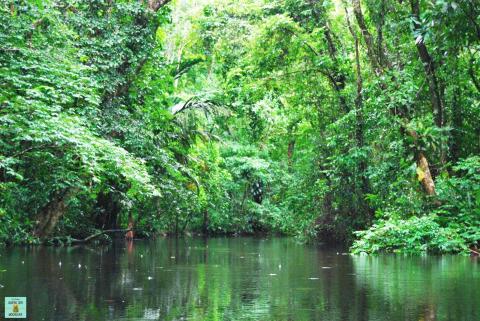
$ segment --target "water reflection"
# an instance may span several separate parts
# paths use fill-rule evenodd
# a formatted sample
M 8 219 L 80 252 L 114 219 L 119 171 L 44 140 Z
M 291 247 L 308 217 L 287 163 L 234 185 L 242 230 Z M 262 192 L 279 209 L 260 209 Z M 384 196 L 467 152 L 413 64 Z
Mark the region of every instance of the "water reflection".
M 17 248 L 3 250 L 0 257 L 0 270 L 8 270 L 0 274 L 0 296 L 27 296 L 29 320 L 276 320 L 403 320 L 438 320 L 467 321 L 480 320 L 480 265 L 469 257 L 447 256 L 408 257 L 388 256 L 369 257 L 342 255 L 341 251 L 297 244 L 293 240 L 282 238 L 214 238 L 210 239 L 161 239 L 149 242 L 136 241 L 131 247 L 123 241 L 104 248 L 74 247 L 70 248 Z

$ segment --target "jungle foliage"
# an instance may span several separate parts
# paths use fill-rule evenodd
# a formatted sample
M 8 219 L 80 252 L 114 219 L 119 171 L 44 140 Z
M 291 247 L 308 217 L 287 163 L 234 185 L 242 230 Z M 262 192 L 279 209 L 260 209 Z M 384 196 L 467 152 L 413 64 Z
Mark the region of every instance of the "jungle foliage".
M 9 0 L 0 4 L 0 241 L 8 243 L 35 243 L 42 240 L 82 238 L 99 230 L 124 226 L 133 218 L 137 234 L 149 237 L 159 233 L 188 233 L 225 234 L 270 232 L 294 235 L 305 240 L 319 239 L 353 242 L 353 252 L 474 252 L 480 242 L 480 9 L 474 0 L 253 0 L 151 1 L 73 0 L 61 1 Z

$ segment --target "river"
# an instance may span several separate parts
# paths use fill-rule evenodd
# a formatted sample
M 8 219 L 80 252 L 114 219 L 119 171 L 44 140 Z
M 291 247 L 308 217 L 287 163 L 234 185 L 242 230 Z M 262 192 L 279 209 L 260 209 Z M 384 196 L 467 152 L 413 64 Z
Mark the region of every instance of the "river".
M 317 245 L 305 245 L 288 238 L 266 237 L 239 237 L 235 238 L 162 238 L 150 241 L 136 241 L 129 245 L 122 240 L 106 246 L 48 247 L 16 247 L 0 249 L 0 320 L 4 315 L 3 296 L 26 296 L 28 320 L 90 321 L 99 320 L 263 320 L 388 321 L 437 320 L 470 321 L 480 320 L 480 261 L 466 256 L 401 256 L 397 255 L 353 256 L 343 253 L 343 249 Z

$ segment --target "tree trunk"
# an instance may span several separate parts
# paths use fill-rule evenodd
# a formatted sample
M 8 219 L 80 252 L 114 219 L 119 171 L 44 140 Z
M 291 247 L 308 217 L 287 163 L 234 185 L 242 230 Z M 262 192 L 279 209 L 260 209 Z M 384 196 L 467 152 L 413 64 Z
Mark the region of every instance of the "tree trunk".
M 156 12 L 157 11 L 162 7 L 170 2 L 172 0 L 148 0 L 148 7 L 152 10 Z
M 468 72 L 473 84 L 475 84 L 474 85 L 478 92 L 480 92 L 480 82 L 477 77 L 477 73 L 474 67 L 475 65 L 475 60 L 473 55 L 471 55 L 469 63 L 469 68 Z
M 333 89 L 337 92 L 340 106 L 340 107 L 346 114 L 350 110 L 348 106 L 345 98 L 343 92 L 346 86 L 346 82 L 347 76 L 340 71 L 339 65 L 337 57 L 337 49 L 332 37 L 332 33 L 327 23 L 323 25 L 324 31 L 324 36 L 327 41 L 329 57 L 334 63 L 331 69 L 330 76 L 331 81 Z
M 356 119 L 355 124 L 355 139 L 357 148 L 362 148 L 364 145 L 364 128 L 363 105 L 363 81 L 361 68 L 359 44 L 359 38 L 357 33 L 353 28 L 348 17 L 348 12 L 346 12 L 347 16 L 346 18 L 349 31 L 354 39 L 356 73 L 356 83 L 357 89 L 355 101 L 355 115 Z M 358 163 L 357 168 L 357 177 L 360 176 L 360 185 L 355 187 L 357 191 L 356 194 L 360 196 L 359 201 L 355 204 L 360 204 L 362 212 L 368 213 L 367 219 L 371 218 L 372 211 L 365 200 L 363 196 L 370 192 L 369 189 L 369 183 L 366 176 L 367 162 L 365 158 L 361 158 Z
M 455 164 L 459 159 L 461 155 L 461 148 L 463 137 L 462 133 L 463 121 L 463 114 L 461 106 L 461 101 L 459 101 L 460 97 L 460 88 L 456 87 L 453 92 L 452 111 L 452 138 L 450 144 L 450 161 Z
M 421 179 L 421 183 L 427 195 L 431 196 L 435 196 L 436 195 L 435 186 L 433 179 L 431 175 L 428 162 L 423 152 L 418 152 L 417 159 L 417 167 L 421 170 L 419 179 Z
M 356 131 L 355 129 L 356 143 L 358 149 L 364 147 L 364 127 L 363 104 L 363 80 L 361 72 L 361 68 L 359 46 L 358 36 L 354 33 L 355 51 L 357 93 L 355 101 Z M 361 180 L 360 192 L 364 195 L 369 192 L 369 185 L 367 177 L 366 178 L 367 163 L 365 158 L 361 158 L 358 165 L 358 169 Z
M 355 18 L 359 27 L 367 48 L 367 54 L 371 63 L 375 73 L 378 75 L 382 73 L 382 69 L 376 54 L 375 46 L 373 38 L 367 27 L 361 7 L 360 0 L 352 0 L 353 10 Z
M 203 229 L 203 234 L 206 235 L 208 234 L 209 218 L 208 208 L 203 211 L 203 224 L 202 231 Z
M 337 47 L 334 40 L 334 35 L 326 19 L 324 11 L 319 10 L 316 5 L 319 2 L 315 0 L 310 0 L 310 6 L 311 6 L 313 15 L 319 27 L 320 27 L 325 31 L 323 32 L 327 45 L 327 49 L 328 55 L 333 62 L 331 67 L 324 73 L 330 81 L 332 87 L 338 95 L 339 104 L 342 111 L 348 113 L 350 109 L 344 96 L 344 90 L 346 86 L 347 75 L 341 71 L 337 55 Z M 309 45 L 310 48 L 317 56 L 324 53 L 320 53 L 313 49 L 313 47 Z
M 386 53 L 385 53 L 383 45 L 383 27 L 385 23 L 385 0 L 380 0 L 380 9 L 378 14 L 379 18 L 376 26 L 377 34 L 376 49 L 378 53 L 379 64 L 382 65 L 386 65 L 387 63 Z
M 420 59 L 424 67 L 429 87 L 430 97 L 436 126 L 440 128 L 444 126 L 444 112 L 442 95 L 438 79 L 436 73 L 435 64 L 422 38 L 417 38 L 415 42 Z M 414 30 L 419 34 L 421 30 L 420 19 L 420 9 L 418 0 L 410 0 L 413 19 Z
M 374 48 L 373 38 L 367 28 L 363 14 L 361 10 L 360 0 L 352 0 L 353 8 L 355 17 L 367 46 L 367 55 L 374 72 L 379 76 L 383 75 L 386 68 L 392 69 L 392 63 L 387 59 L 387 55 L 383 54 L 384 60 L 382 64 L 378 62 L 382 60 L 377 59 L 376 52 Z M 430 167 L 425 154 L 415 147 L 413 151 L 416 159 L 417 159 L 417 165 L 422 171 L 424 173 L 421 182 L 424 189 L 427 195 L 435 195 L 435 185 L 430 172 Z M 389 111 L 394 115 L 400 118 L 402 124 L 400 128 L 402 135 L 410 135 L 413 139 L 416 147 L 418 143 L 418 134 L 414 131 L 407 129 L 403 123 L 407 123 L 408 121 L 400 111 L 394 109 Z M 354 32 L 349 20 L 348 10 L 345 7 L 347 22 L 352 33 Z M 383 82 L 381 85 L 383 89 L 387 88 L 388 84 Z M 384 50 L 382 45 L 379 50 Z M 413 2 L 417 0 L 410 0 Z
M 121 210 L 121 205 L 115 193 L 107 191 L 107 192 L 102 191 L 98 194 L 97 201 L 97 206 L 99 214 L 95 219 L 96 227 L 100 229 L 114 229 L 118 227 L 118 217 Z
M 293 165 L 293 156 L 294 152 L 295 144 L 296 143 L 294 139 L 291 139 L 288 144 L 288 149 L 287 153 L 288 159 L 288 166 L 289 170 L 291 170 Z
M 41 238 L 44 238 L 50 235 L 53 231 L 60 218 L 65 214 L 68 209 L 67 202 L 78 190 L 71 188 L 56 193 L 52 200 L 41 210 L 37 217 L 37 223 L 36 227 L 34 231 L 34 235 Z

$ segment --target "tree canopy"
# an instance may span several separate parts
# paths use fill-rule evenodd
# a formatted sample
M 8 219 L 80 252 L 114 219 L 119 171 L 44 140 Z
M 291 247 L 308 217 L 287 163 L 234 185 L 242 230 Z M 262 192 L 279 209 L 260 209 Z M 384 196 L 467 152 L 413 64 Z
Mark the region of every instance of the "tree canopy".
M 228 234 L 270 232 L 296 236 L 304 240 L 318 239 L 351 242 L 353 252 L 475 252 L 480 240 L 480 7 L 475 0 L 239 0 L 157 0 L 147 1 L 125 0 L 8 0 L 0 4 L 0 242 L 25 243 L 82 238 L 99 230 L 124 226 L 131 217 L 139 234 L 148 237 L 158 233 L 185 233 Z

